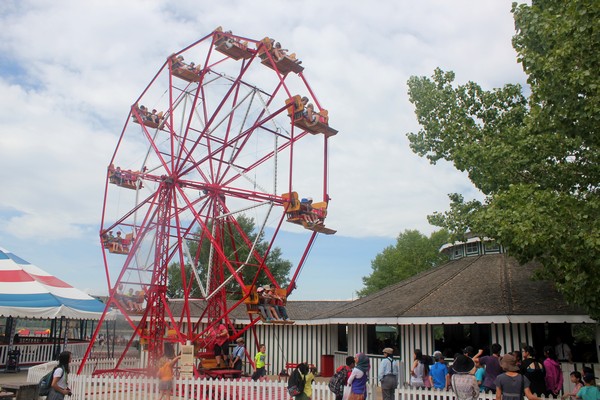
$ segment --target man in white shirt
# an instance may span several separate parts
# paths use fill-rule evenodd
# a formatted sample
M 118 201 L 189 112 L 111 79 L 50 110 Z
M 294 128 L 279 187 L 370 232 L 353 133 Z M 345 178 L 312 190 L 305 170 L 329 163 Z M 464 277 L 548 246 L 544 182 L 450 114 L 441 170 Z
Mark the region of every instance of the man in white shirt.
M 378 378 L 381 384 L 382 392 L 382 400 L 394 400 L 394 392 L 398 385 L 398 374 L 399 372 L 398 363 L 393 360 L 393 356 L 394 350 L 391 348 L 386 348 L 382 350 L 385 357 L 382 361 L 379 369 Z

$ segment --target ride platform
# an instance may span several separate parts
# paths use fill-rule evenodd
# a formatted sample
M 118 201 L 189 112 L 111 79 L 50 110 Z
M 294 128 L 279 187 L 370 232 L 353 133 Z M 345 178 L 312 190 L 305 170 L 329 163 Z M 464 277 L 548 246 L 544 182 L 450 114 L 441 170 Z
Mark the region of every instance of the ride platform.
M 301 129 L 303 129 L 310 133 L 314 135 L 319 134 L 323 134 L 328 137 L 336 135 L 339 132 L 328 125 L 328 124 L 318 121 L 312 123 L 304 118 L 300 119 L 296 119 L 294 123 L 295 126 Z
M 142 121 L 142 124 L 150 128 L 155 129 L 162 129 L 164 125 L 163 123 L 164 121 L 157 123 L 153 121 L 145 119 L 145 120 Z M 140 124 L 140 122 L 136 119 L 138 118 L 133 117 L 132 121 L 135 123 Z
M 199 70 L 191 70 L 187 68 L 183 67 L 179 67 L 172 70 L 172 74 L 177 77 L 186 81 L 191 82 L 199 82 L 201 79 L 201 71 Z
M 290 72 L 299 73 L 305 69 L 296 61 L 285 55 L 282 59 L 273 63 L 269 58 L 266 58 L 261 61 L 262 64 L 274 70 L 278 70 L 281 74 L 285 75 Z
M 118 181 L 118 178 L 114 177 L 111 177 L 110 182 L 111 183 L 124 188 L 129 189 L 136 190 L 143 187 L 141 183 L 136 180 L 124 180 L 121 182 Z
M 325 227 L 325 226 L 322 222 L 311 224 L 306 221 L 302 221 L 302 225 L 303 225 L 305 229 L 311 230 L 320 233 L 326 234 L 328 235 L 335 234 L 337 231 L 330 228 Z
M 225 41 L 216 46 L 215 45 L 215 49 L 221 53 L 226 55 L 234 60 L 247 59 L 251 58 L 253 55 L 246 46 L 245 48 L 242 44 L 232 41 Z

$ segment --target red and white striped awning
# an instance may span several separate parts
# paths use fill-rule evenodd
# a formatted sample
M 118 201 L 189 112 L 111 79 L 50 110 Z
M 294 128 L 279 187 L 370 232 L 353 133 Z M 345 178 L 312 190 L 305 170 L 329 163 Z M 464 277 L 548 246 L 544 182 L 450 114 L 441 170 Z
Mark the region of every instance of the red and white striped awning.
M 99 319 L 104 311 L 104 304 L 80 290 L 74 287 L 4 249 L 0 247 L 0 315 L 24 318 L 51 318 L 64 317 L 74 319 Z

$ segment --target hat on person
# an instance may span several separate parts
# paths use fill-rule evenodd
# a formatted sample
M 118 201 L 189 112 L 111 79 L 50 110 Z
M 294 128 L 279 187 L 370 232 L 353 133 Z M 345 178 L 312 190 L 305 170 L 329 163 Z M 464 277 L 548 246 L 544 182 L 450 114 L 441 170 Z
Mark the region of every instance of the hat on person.
M 433 355 L 434 360 L 439 361 L 443 359 L 442 353 L 439 351 L 435 351 Z
M 519 367 L 517 366 L 517 362 L 516 357 L 511 354 L 506 354 L 501 358 L 500 363 L 501 367 L 506 371 L 510 371 L 514 372 L 519 371 Z
M 458 355 L 455 359 L 452 365 L 452 369 L 459 374 L 466 374 L 475 368 L 475 364 L 473 360 L 469 357 L 464 355 Z
M 389 355 L 393 355 L 394 351 L 393 349 L 388 347 L 389 348 L 384 348 L 382 352 L 385 353 Z
M 257 290 L 257 292 L 261 292 L 265 290 L 264 287 L 258 287 Z
M 271 288 L 270 285 L 265 285 L 263 286 L 264 290 L 268 291 L 272 289 Z
M 595 374 L 589 373 L 585 373 L 583 377 L 583 381 L 586 383 L 589 383 L 597 379 L 594 375 Z

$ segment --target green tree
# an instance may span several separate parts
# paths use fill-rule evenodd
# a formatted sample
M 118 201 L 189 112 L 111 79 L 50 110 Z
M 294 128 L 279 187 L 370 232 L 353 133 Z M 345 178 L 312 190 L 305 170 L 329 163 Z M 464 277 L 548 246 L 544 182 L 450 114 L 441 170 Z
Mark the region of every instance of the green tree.
M 512 42 L 528 78 L 531 93 L 526 98 L 520 85 L 509 84 L 487 92 L 474 82 L 454 86 L 454 74 L 437 69 L 431 78 L 411 77 L 408 83 L 410 100 L 414 104 L 421 131 L 407 134 L 413 151 L 434 163 L 441 159 L 453 162 L 457 169 L 467 172 L 474 185 L 486 195 L 485 201 L 465 201 L 459 193 L 451 195 L 450 211 L 429 216 L 430 223 L 447 228 L 459 239 L 467 230 L 494 237 L 522 262 L 537 260 L 542 264 L 537 276 L 553 281 L 568 301 L 581 305 L 597 320 L 600 315 L 600 160 L 598 128 L 600 124 L 600 52 L 600 31 L 596 28 L 600 15 L 600 1 L 536 0 L 531 5 L 513 4 L 516 32 Z
M 371 263 L 372 273 L 368 276 L 362 278 L 364 286 L 357 294 L 362 297 L 378 291 L 390 285 L 401 281 L 423 271 L 439 265 L 448 259 L 439 253 L 439 248 L 448 241 L 449 236 L 447 230 L 442 230 L 432 233 L 429 238 L 416 230 L 406 230 L 398 236 L 396 244 L 385 248 Z
M 249 248 L 243 244 L 242 238 L 237 230 L 225 228 L 228 234 L 223 241 L 223 251 L 226 257 L 236 268 L 244 263 L 248 258 Z M 274 247 L 270 251 L 267 257 L 266 264 L 277 282 L 282 286 L 286 286 L 289 281 L 288 275 L 292 266 L 291 262 L 282 258 L 282 252 L 280 248 Z M 174 263 L 169 267 L 168 276 L 167 295 L 172 298 L 181 298 L 184 294 L 180 264 Z M 252 244 L 257 239 L 257 233 L 254 219 L 241 214 L 235 219 Z M 210 250 L 210 245 L 207 240 L 203 240 L 198 258 L 199 262 L 198 274 L 202 277 L 206 276 Z M 254 257 L 250 259 L 242 271 L 242 280 L 249 285 L 257 274 L 258 265 Z M 186 265 L 184 275 L 187 283 L 192 282 L 190 297 L 201 297 L 201 291 L 195 279 L 191 265 Z M 236 280 L 231 280 L 226 289 L 228 298 L 233 299 L 241 299 L 241 290 Z M 263 239 L 264 234 L 260 235 L 255 250 L 260 254 L 264 254 L 270 244 Z M 199 241 L 189 241 L 188 246 L 192 255 L 197 254 L 199 245 Z M 258 284 L 269 282 L 265 273 L 261 270 L 257 280 Z M 225 271 L 225 280 L 231 275 L 229 271 Z M 198 231 L 198 238 L 202 233 Z M 234 248 L 232 242 L 236 244 Z

